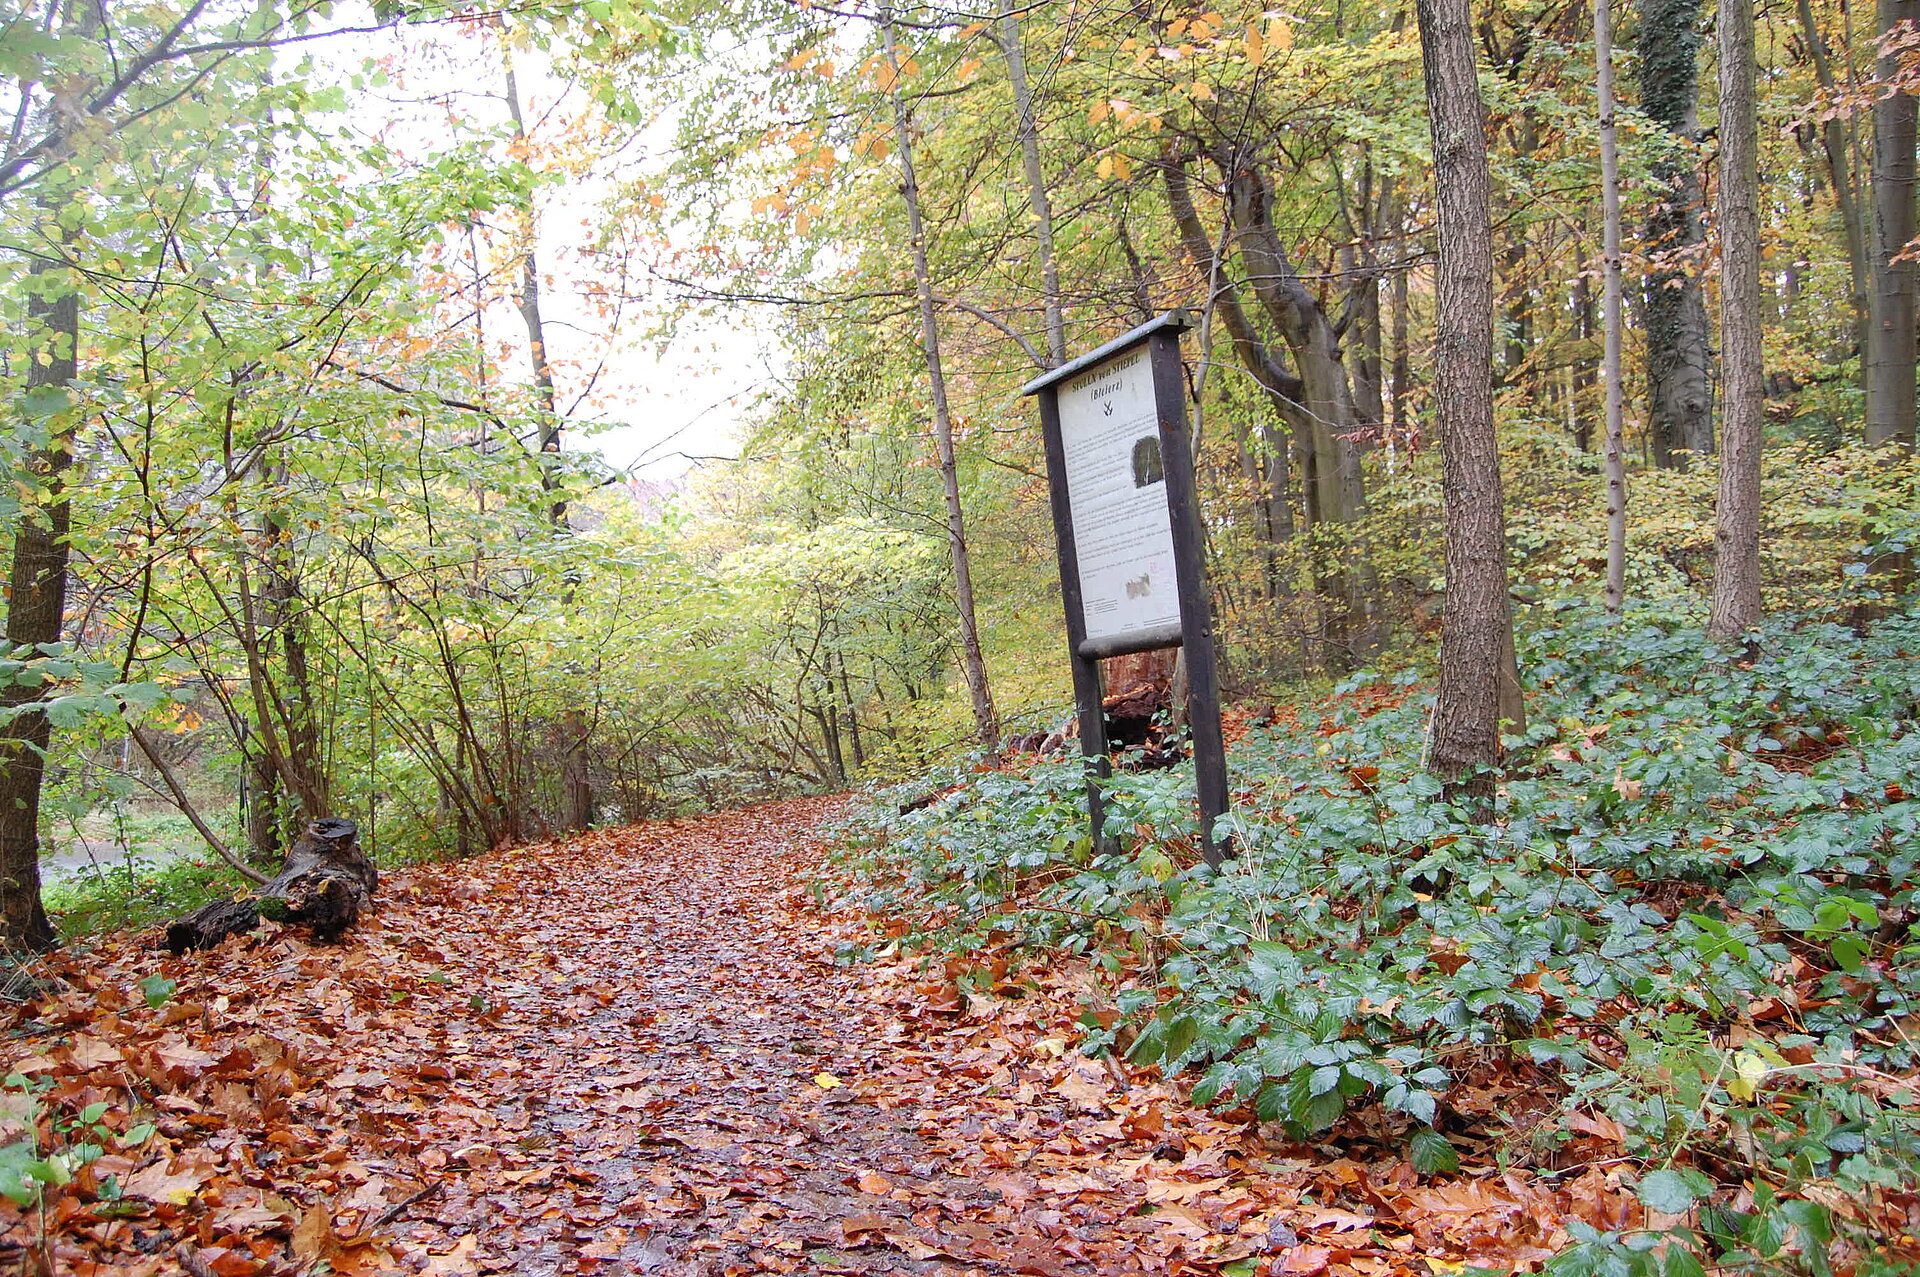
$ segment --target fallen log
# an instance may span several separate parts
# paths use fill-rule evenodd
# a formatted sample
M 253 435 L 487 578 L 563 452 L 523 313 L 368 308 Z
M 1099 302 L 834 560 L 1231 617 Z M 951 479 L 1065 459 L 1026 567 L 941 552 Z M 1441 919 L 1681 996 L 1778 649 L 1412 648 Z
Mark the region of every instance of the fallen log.
M 228 936 L 254 930 L 261 917 L 308 926 L 317 942 L 333 942 L 356 923 L 363 911 L 370 910 L 379 875 L 357 843 L 357 825 L 351 820 L 330 817 L 314 820 L 290 850 L 280 871 L 247 899 L 215 901 L 168 925 L 166 945 L 175 954 L 214 946 Z

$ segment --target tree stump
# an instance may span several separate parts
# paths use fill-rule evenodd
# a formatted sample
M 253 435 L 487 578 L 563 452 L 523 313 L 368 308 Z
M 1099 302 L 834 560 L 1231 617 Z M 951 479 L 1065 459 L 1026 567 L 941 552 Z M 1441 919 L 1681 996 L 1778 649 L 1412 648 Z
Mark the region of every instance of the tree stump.
M 168 925 L 166 945 L 175 954 L 214 946 L 228 936 L 252 930 L 262 917 L 309 926 L 316 941 L 333 942 L 357 922 L 362 912 L 371 908 L 378 872 L 359 847 L 355 822 L 331 817 L 313 821 L 289 852 L 279 873 L 249 899 L 215 901 Z

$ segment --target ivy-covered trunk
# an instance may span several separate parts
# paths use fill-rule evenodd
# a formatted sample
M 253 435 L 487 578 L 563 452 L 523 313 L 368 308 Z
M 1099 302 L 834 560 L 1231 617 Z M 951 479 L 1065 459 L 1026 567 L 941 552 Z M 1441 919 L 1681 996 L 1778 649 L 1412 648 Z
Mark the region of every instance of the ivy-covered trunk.
M 1654 460 L 1663 468 L 1680 464 L 1682 450 L 1703 456 L 1713 451 L 1712 392 L 1709 368 L 1710 327 L 1699 281 L 1706 235 L 1702 192 L 1692 149 L 1701 136 L 1697 113 L 1700 0 L 1640 0 L 1639 46 L 1643 113 L 1669 131 L 1669 144 L 1650 174 L 1655 200 L 1645 228 L 1644 250 L 1655 264 L 1645 279 L 1645 320 L 1650 434 Z
M 6 619 L 7 647 L 16 653 L 61 639 L 68 572 L 70 511 L 66 477 L 73 458 L 71 387 L 77 376 L 80 298 L 74 278 L 57 259 L 42 256 L 32 264 L 34 285 L 27 302 L 30 355 L 16 428 L 23 439 L 34 441 L 15 480 L 34 497 L 23 505 L 15 530 Z M 57 941 L 41 900 L 38 824 L 50 725 L 44 712 L 29 709 L 11 717 L 0 740 L 0 950 L 15 952 L 48 949 Z M 40 698 L 41 688 L 12 681 L 0 693 L 0 709 L 11 711 Z

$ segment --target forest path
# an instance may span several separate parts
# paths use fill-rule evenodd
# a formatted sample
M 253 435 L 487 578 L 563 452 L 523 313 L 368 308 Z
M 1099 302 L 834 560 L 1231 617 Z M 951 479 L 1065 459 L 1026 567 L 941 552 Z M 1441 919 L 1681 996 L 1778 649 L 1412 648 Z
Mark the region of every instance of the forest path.
M 1161 1272 L 1197 1238 L 1218 1256 L 1223 1238 L 1185 1202 L 1220 1191 L 1230 1128 L 1193 1114 L 1197 1147 L 1167 1128 L 1163 1091 L 1148 1087 L 1133 1104 L 1114 1094 L 1116 1075 L 1065 1050 L 1067 1028 L 1012 1002 L 1013 1022 L 962 1016 L 961 1001 L 938 979 L 916 987 L 909 968 L 835 965 L 836 943 L 872 939 L 850 919 L 821 918 L 806 887 L 820 854 L 812 830 L 836 804 L 815 799 L 595 834 L 470 870 L 442 896 L 425 880 L 408 890 L 457 990 L 478 992 L 489 1009 L 486 1031 L 448 1040 L 459 1078 L 484 1082 L 487 1095 L 458 1096 L 416 1133 L 431 1140 L 418 1160 L 451 1178 L 448 1189 L 416 1208 L 401 1238 L 450 1256 L 469 1229 L 479 1271 L 701 1274 L 789 1272 L 953 1274 Z M 476 901 L 505 903 L 504 916 L 473 907 Z
M 269 925 L 202 954 L 163 958 L 148 935 L 63 950 L 39 967 L 44 996 L 0 1012 L 0 1042 L 42 1099 L 41 1148 L 95 1138 L 106 1153 L 24 1210 L 0 1199 L 0 1265 L 22 1254 L 24 1270 L 75 1274 L 306 1277 L 328 1264 L 336 1274 L 982 1274 L 1274 1274 L 1373 1277 L 1434 1272 L 1421 1258 L 1474 1235 L 1508 1235 L 1535 1205 L 1502 1196 L 1498 1183 L 1422 1186 L 1395 1157 L 1367 1166 L 1300 1147 L 1270 1148 L 1249 1125 L 1200 1112 L 1153 1075 L 1083 1058 L 1070 1046 L 1091 984 L 1073 963 L 1024 973 L 985 953 L 965 971 L 982 996 L 961 992 L 958 963 L 928 973 L 900 958 L 837 966 L 836 947 L 874 939 L 862 918 L 821 914 L 809 890 L 821 858 L 816 831 L 838 802 L 817 798 L 615 830 L 389 875 L 377 914 L 336 947 Z

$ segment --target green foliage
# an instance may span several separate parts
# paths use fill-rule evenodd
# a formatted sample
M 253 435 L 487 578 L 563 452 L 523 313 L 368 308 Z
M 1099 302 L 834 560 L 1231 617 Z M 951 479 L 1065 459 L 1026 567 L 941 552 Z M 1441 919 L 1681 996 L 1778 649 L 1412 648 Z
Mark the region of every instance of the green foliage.
M 0 1147 L 0 1196 L 23 1208 L 35 1204 L 45 1189 L 70 1183 L 76 1171 L 106 1155 L 110 1149 L 135 1149 L 153 1136 L 157 1128 L 149 1122 L 138 1122 L 118 1132 L 103 1121 L 111 1105 L 98 1100 L 77 1108 L 69 1099 L 51 1097 L 49 1076 L 12 1073 L 0 1082 L 0 1117 L 11 1131 L 24 1132 Z M 101 1200 L 114 1200 L 117 1190 L 110 1175 L 104 1182 Z
M 1513 741 L 1499 820 L 1482 826 L 1444 803 L 1416 753 L 1428 704 L 1414 682 L 1356 677 L 1334 694 L 1319 725 L 1253 731 L 1231 756 L 1238 796 L 1229 824 L 1240 854 L 1217 873 L 1195 862 L 1189 774 L 1120 775 L 1107 788 L 1114 853 L 1095 856 L 1083 827 L 1078 764 L 1045 764 L 1029 774 L 935 775 L 939 800 L 905 815 L 891 798 L 854 816 L 846 837 L 863 904 L 909 922 L 924 943 L 964 950 L 996 937 L 1088 957 L 1111 976 L 1115 1017 L 1089 1018 L 1086 1048 L 1193 1073 L 1197 1100 L 1240 1105 L 1303 1136 L 1332 1129 L 1356 1105 L 1377 1105 L 1413 1130 L 1409 1156 L 1428 1170 L 1444 1167 L 1442 1125 L 1471 1083 L 1456 1061 L 1489 1050 L 1538 1067 L 1575 1107 L 1618 1122 L 1630 1152 L 1653 1163 L 1639 1190 L 1649 1208 L 1675 1213 L 1728 1197 L 1695 1156 L 1757 1176 L 1802 1216 L 1809 1183 L 1860 1194 L 1912 1181 L 1920 1119 L 1909 1077 L 1920 1061 L 1904 1023 L 1920 1008 L 1920 946 L 1913 934 L 1920 799 L 1908 790 L 1920 768 L 1920 616 L 1896 614 L 1864 635 L 1828 623 L 1771 623 L 1754 661 L 1728 659 L 1696 628 L 1648 614 L 1623 622 L 1568 604 L 1538 611 L 1523 640 L 1534 727 Z M 1596 1255 L 1643 1254 L 1638 1237 L 1591 1242 Z

